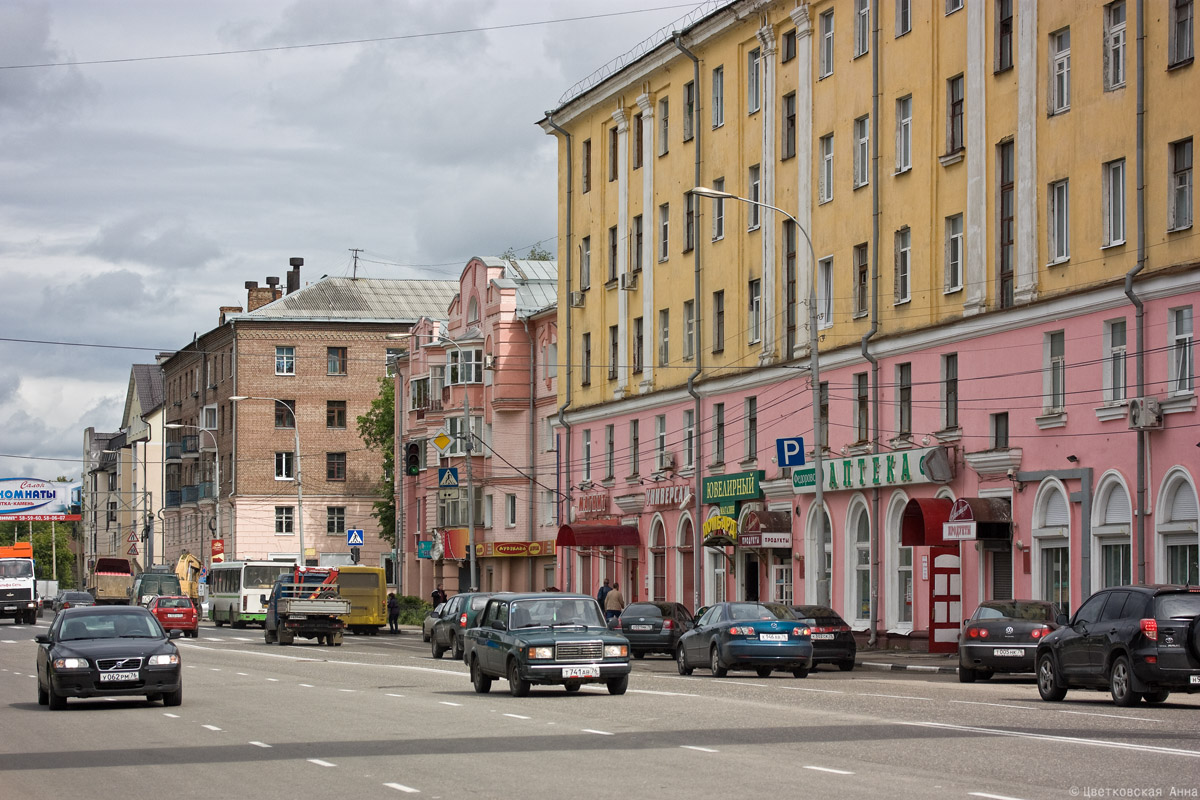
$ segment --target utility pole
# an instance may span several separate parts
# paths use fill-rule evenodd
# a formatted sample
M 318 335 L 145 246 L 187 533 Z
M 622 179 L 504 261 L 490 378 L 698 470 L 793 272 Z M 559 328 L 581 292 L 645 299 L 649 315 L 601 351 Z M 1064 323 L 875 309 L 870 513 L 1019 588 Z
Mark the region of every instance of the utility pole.
M 357 277 L 358 255 L 363 250 L 360 248 L 348 248 L 353 255 L 353 266 L 352 279 L 356 281 Z

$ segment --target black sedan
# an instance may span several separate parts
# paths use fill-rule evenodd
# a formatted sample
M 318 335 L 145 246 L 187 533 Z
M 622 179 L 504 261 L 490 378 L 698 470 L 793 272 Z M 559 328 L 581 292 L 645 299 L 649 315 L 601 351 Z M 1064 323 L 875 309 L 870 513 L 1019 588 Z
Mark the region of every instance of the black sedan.
M 759 677 L 768 677 L 773 670 L 790 671 L 797 678 L 806 678 L 812 668 L 813 654 L 809 625 L 797 619 L 788 606 L 747 601 L 720 603 L 710 606 L 697 621 L 694 628 L 683 635 L 676 647 L 675 657 L 679 674 L 690 675 L 695 666 L 705 665 L 715 677 L 724 677 L 729 670 L 754 669 Z
M 149 701 L 162 700 L 165 706 L 179 706 L 182 700 L 181 659 L 173 641 L 181 632 L 173 631 L 168 635 L 149 611 L 139 606 L 94 606 L 66 609 L 57 616 L 47 633 L 34 637 L 39 646 L 36 659 L 38 703 L 54 710 L 65 709 L 67 697 L 133 696 L 144 695 Z
M 995 672 L 1012 673 L 1034 672 L 1037 647 L 1041 640 L 1057 628 L 1060 614 L 1056 606 L 1048 602 L 1037 600 L 995 600 L 982 603 L 964 625 L 959 647 L 959 682 L 970 683 L 978 679 L 990 679 Z
M 640 659 L 648 653 L 664 653 L 673 655 L 677 643 L 681 636 L 693 627 L 694 621 L 686 607 L 679 603 L 663 602 L 636 602 L 627 606 L 620 615 L 610 623 L 610 628 L 624 635 L 630 641 L 630 649 L 634 657 Z
M 795 615 L 808 623 L 812 631 L 811 635 L 814 666 L 820 664 L 833 664 L 843 671 L 850 671 L 854 668 L 857 652 L 857 645 L 851 628 L 842 617 L 829 607 L 818 605 L 793 605 L 792 610 Z
M 94 599 L 90 593 L 81 591 L 63 591 L 54 597 L 52 607 L 55 615 L 67 608 L 96 605 Z

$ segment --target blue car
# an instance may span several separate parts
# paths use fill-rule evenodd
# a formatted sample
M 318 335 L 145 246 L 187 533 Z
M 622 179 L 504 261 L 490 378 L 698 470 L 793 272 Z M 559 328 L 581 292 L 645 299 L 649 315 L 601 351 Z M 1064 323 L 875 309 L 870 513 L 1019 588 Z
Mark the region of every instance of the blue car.
M 775 670 L 788 671 L 798 678 L 806 678 L 813 665 L 813 649 L 808 621 L 798 619 L 787 606 L 769 603 L 749 602 L 728 602 L 716 604 L 706 609 L 693 628 L 681 637 L 674 651 L 679 675 L 690 675 L 695 667 L 702 665 L 710 669 L 714 677 L 724 677 L 729 671 L 754 669 L 759 677 L 767 677 Z

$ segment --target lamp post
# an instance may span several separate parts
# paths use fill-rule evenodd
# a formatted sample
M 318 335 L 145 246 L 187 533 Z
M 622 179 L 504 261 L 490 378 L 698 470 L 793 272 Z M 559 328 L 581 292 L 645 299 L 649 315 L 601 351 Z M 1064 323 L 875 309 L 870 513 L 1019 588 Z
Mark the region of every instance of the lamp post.
M 297 492 L 297 527 L 299 550 L 299 566 L 306 566 L 303 529 L 302 486 L 301 456 L 298 420 L 294 409 L 284 401 L 271 397 L 243 396 L 230 396 L 230 401 L 235 403 L 246 400 L 273 401 L 277 408 L 281 406 L 287 409 L 293 420 L 295 464 L 295 477 Z
M 809 234 L 794 216 L 776 206 L 706 187 L 697 186 L 690 191 L 695 195 L 716 200 L 730 199 L 776 211 L 789 219 L 803 235 L 810 252 L 810 262 L 813 273 L 809 288 L 809 306 L 808 313 L 810 332 L 810 352 L 812 379 L 813 438 L 815 503 L 818 513 L 817 519 L 818 531 L 817 541 L 818 549 L 818 601 L 827 606 L 829 602 L 829 577 L 826 573 L 825 549 L 827 536 L 823 495 L 822 443 L 820 437 L 821 414 L 820 405 L 820 383 L 819 338 L 817 324 L 817 279 L 815 251 Z
M 219 448 L 214 431 L 197 426 L 178 423 L 164 423 L 164 428 L 171 429 L 190 429 L 209 434 L 212 438 L 214 453 L 215 503 L 215 519 L 217 538 L 221 537 L 221 500 L 220 496 L 221 486 Z

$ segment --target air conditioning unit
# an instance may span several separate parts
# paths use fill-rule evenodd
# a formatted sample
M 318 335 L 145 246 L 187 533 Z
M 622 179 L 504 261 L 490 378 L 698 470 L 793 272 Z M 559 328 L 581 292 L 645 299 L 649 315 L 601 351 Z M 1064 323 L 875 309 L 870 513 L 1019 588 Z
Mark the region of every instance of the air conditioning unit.
M 1163 429 L 1163 412 L 1159 402 L 1155 397 L 1131 398 L 1128 405 L 1128 427 L 1132 430 L 1142 430 Z
M 630 291 L 637 289 L 638 281 L 638 274 L 635 272 L 626 272 L 619 275 L 619 287 L 621 290 Z
M 675 454 L 671 452 L 666 452 L 661 456 L 659 470 L 671 470 L 675 469 L 676 462 L 675 459 Z
M 487 370 L 493 370 L 495 367 L 495 359 L 494 355 L 489 354 L 485 354 L 483 361 L 483 368 Z
M 584 293 L 580 291 L 572 291 L 569 296 L 569 300 L 571 308 L 582 308 L 584 305 Z

